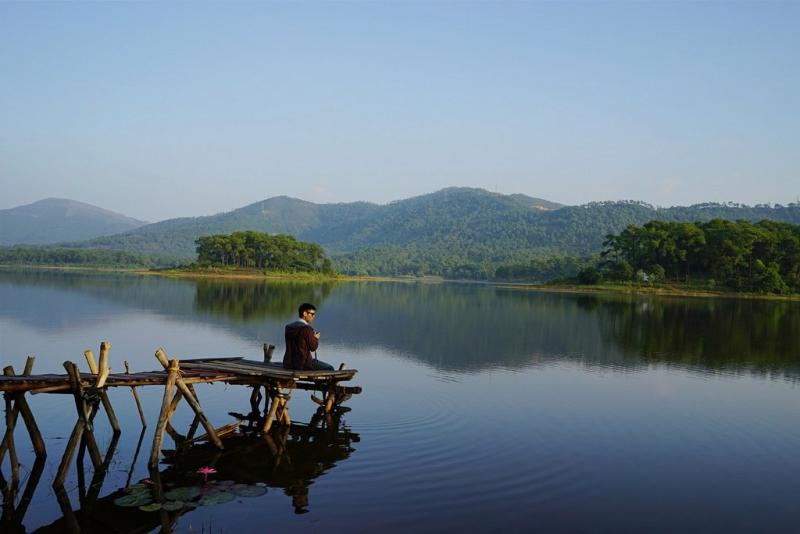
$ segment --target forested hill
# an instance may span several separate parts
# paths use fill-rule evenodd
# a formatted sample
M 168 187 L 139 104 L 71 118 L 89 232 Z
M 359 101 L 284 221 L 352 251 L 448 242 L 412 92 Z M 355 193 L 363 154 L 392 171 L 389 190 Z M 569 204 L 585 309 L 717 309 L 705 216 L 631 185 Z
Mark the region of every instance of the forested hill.
M 440 225 L 446 221 L 448 226 L 460 226 L 464 220 L 479 217 L 473 224 L 481 227 L 483 220 L 490 220 L 513 212 L 520 216 L 533 214 L 562 207 L 560 204 L 524 195 L 501 195 L 478 189 L 451 188 L 430 194 L 381 205 L 365 202 L 318 204 L 284 196 L 270 198 L 233 211 L 211 216 L 171 219 L 145 226 L 129 232 L 72 244 L 81 247 L 108 248 L 191 257 L 195 255 L 195 240 L 200 236 L 244 230 L 289 234 L 306 241 L 317 242 L 333 253 L 351 252 L 364 247 L 379 245 L 402 245 L 421 237 L 420 232 L 440 235 L 443 230 L 428 225 Z
M 619 232 L 629 224 L 642 224 L 654 219 L 668 221 L 707 221 L 715 218 L 758 221 L 764 219 L 800 223 L 800 205 L 751 207 L 731 204 L 704 204 L 687 207 L 658 208 L 636 201 L 600 202 L 577 206 L 564 206 L 522 195 L 504 195 L 471 188 L 449 188 L 430 194 L 380 205 L 363 202 L 335 204 L 317 204 L 287 197 L 275 197 L 226 213 L 207 217 L 172 219 L 113 236 L 96 239 L 76 245 L 190 257 L 195 257 L 195 240 L 200 236 L 244 230 L 290 234 L 301 240 L 320 243 L 344 271 L 374 274 L 440 274 L 448 276 L 462 272 L 458 266 L 496 265 L 549 255 L 579 255 L 598 252 L 606 235 Z
M 86 239 L 123 232 L 143 226 L 148 223 L 92 205 L 67 199 L 49 198 L 31 204 L 0 210 L 0 245 L 28 244 L 34 245 Z

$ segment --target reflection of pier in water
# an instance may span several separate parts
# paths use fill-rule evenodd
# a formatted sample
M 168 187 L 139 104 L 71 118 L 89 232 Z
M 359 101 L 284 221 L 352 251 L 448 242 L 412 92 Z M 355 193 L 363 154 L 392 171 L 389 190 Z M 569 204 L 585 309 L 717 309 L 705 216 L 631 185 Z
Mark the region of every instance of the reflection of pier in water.
M 289 416 L 289 402 L 294 390 L 319 391 L 323 398 L 310 397 L 321 406 L 308 428 L 338 429 L 337 418 L 347 409 L 340 405 L 362 389 L 340 386 L 339 382 L 351 379 L 357 371 L 340 366 L 338 370 L 290 370 L 269 362 L 273 345 L 264 344 L 264 363 L 236 358 L 183 360 L 169 359 L 160 348 L 155 354 L 164 371 L 131 373 L 125 361 L 126 374 L 111 374 L 109 363 L 110 343 L 102 342 L 98 363 L 89 349 L 84 354 L 91 373 L 80 373 L 75 362 L 64 362 L 67 375 L 32 374 L 35 357 L 28 357 L 22 375 L 16 375 L 12 366 L 4 368 L 0 381 L 5 403 L 5 432 L 0 443 L 0 467 L 7 456 L 11 473 L 10 485 L 0 468 L 0 489 L 3 495 L 3 506 L 0 526 L 2 531 L 24 531 L 23 520 L 41 476 L 47 454 L 45 444 L 25 395 L 38 393 L 63 394 L 74 399 L 77 417 L 52 485 L 63 514 L 64 527 L 73 533 L 85 530 L 72 507 L 64 485 L 73 456 L 77 449 L 77 474 L 82 517 L 93 519 L 95 505 L 122 431 L 107 393 L 109 387 L 131 387 L 144 428 L 146 423 L 136 387 L 164 384 L 164 393 L 148 462 L 153 480 L 159 481 L 158 464 L 165 433 L 175 441 L 177 458 L 206 440 L 217 450 L 223 450 L 222 437 L 235 432 L 247 420 L 246 435 L 260 436 L 258 440 L 269 448 L 278 465 L 286 453 L 292 422 Z M 215 429 L 200 407 L 194 383 L 223 382 L 252 388 L 249 415 L 238 415 L 236 422 Z M 22 483 L 15 434 L 19 422 L 25 425 L 37 459 L 20 495 Z M 114 435 L 105 453 L 101 453 L 94 430 L 96 417 L 102 406 Z M 195 412 L 186 436 L 177 432 L 170 422 L 181 399 Z M 158 482 L 154 488 L 143 488 L 147 493 L 147 503 L 159 509 L 164 496 Z M 169 511 L 178 512 L 184 509 L 183 502 L 172 500 L 162 514 L 162 528 L 169 531 Z M 87 490 L 84 466 L 87 451 L 94 474 Z M 217 492 L 230 496 L 251 493 L 255 490 L 234 486 L 231 492 Z M 140 451 L 144 432 L 143 428 L 136 451 L 129 480 Z M 205 435 L 194 437 L 200 424 L 207 430 Z M 105 532 L 119 529 L 93 529 Z
M 230 435 L 223 439 L 225 448 L 221 450 L 210 443 L 200 444 L 168 454 L 165 460 L 166 469 L 150 468 L 150 479 L 131 485 L 130 475 L 137 461 L 139 446 L 131 462 L 127 485 L 99 499 L 100 492 L 118 441 L 118 433 L 105 453 L 103 466 L 95 473 L 86 487 L 83 461 L 78 460 L 79 508 L 74 510 L 63 484 L 54 488 L 63 516 L 36 532 L 149 532 L 160 528 L 161 532 L 171 532 L 180 517 L 191 512 L 198 506 L 218 504 L 241 497 L 259 497 L 272 488 L 279 489 L 290 498 L 296 513 L 307 512 L 309 507 L 309 488 L 315 480 L 349 457 L 354 450 L 352 444 L 360 440 L 359 435 L 350 431 L 341 419 L 345 408 L 329 414 L 317 413 L 308 424 L 296 423 L 289 427 L 277 427 L 265 434 L 247 431 Z M 3 488 L 4 504 L 0 532 L 25 532 L 24 516 L 44 467 L 44 458 L 37 461 L 24 489 L 24 494 L 14 506 L 16 496 L 7 485 Z M 120 506 L 120 498 L 139 495 L 142 503 L 151 504 L 152 511 L 141 510 L 138 505 Z M 205 483 L 198 470 L 206 465 L 216 470 L 215 478 Z M 225 493 L 232 493 L 227 499 L 221 496 Z M 186 502 L 174 499 L 177 494 Z M 145 435 L 143 430 L 138 445 Z

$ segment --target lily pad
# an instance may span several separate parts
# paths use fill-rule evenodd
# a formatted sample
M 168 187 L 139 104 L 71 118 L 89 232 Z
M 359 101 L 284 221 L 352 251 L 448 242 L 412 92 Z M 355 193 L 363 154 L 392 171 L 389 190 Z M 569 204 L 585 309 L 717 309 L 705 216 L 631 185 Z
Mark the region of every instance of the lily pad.
M 162 504 L 160 503 L 153 503 L 145 505 L 139 506 L 139 509 L 143 511 L 149 512 L 156 511 L 160 510 L 162 508 Z
M 216 481 L 216 484 L 220 486 L 232 486 L 236 484 L 235 481 L 231 480 L 224 480 L 220 481 Z
M 201 495 L 201 491 L 199 487 L 195 486 L 189 486 L 187 487 L 178 487 L 168 491 L 164 493 L 165 498 L 172 500 L 176 500 L 185 501 L 191 500 Z
M 257 497 L 263 495 L 267 493 L 267 488 L 253 485 L 243 484 L 236 484 L 232 486 L 227 490 L 238 496 L 243 497 Z
M 235 494 L 225 491 L 220 491 L 210 495 L 206 495 L 197 502 L 201 506 L 211 506 L 225 503 L 235 500 Z
M 185 503 L 181 501 L 168 501 L 162 504 L 161 508 L 166 511 L 176 511 L 185 507 Z
M 118 498 L 114 500 L 114 503 L 119 506 L 126 507 L 137 507 L 148 504 L 152 502 L 152 498 L 149 493 L 133 493 Z
M 148 486 L 142 483 L 136 483 L 138 484 L 133 484 L 129 486 L 125 489 L 127 492 L 134 492 L 144 490 L 148 490 L 149 488 Z

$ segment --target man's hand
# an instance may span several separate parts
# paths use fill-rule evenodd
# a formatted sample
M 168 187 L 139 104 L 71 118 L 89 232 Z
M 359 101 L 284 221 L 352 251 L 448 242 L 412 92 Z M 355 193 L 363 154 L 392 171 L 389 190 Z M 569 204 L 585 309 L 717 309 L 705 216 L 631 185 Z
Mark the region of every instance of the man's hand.
M 321 336 L 320 332 L 316 331 L 314 334 L 314 337 L 319 340 L 320 338 L 320 334 Z

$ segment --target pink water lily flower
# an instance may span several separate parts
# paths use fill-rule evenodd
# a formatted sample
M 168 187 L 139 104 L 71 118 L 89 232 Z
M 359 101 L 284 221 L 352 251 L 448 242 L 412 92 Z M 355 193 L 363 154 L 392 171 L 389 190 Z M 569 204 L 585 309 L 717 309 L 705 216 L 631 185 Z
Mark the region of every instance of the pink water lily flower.
M 207 482 L 208 475 L 211 474 L 216 474 L 217 472 L 218 471 L 214 468 L 209 466 L 204 466 L 197 470 L 197 473 L 203 474 L 204 476 L 204 482 Z

